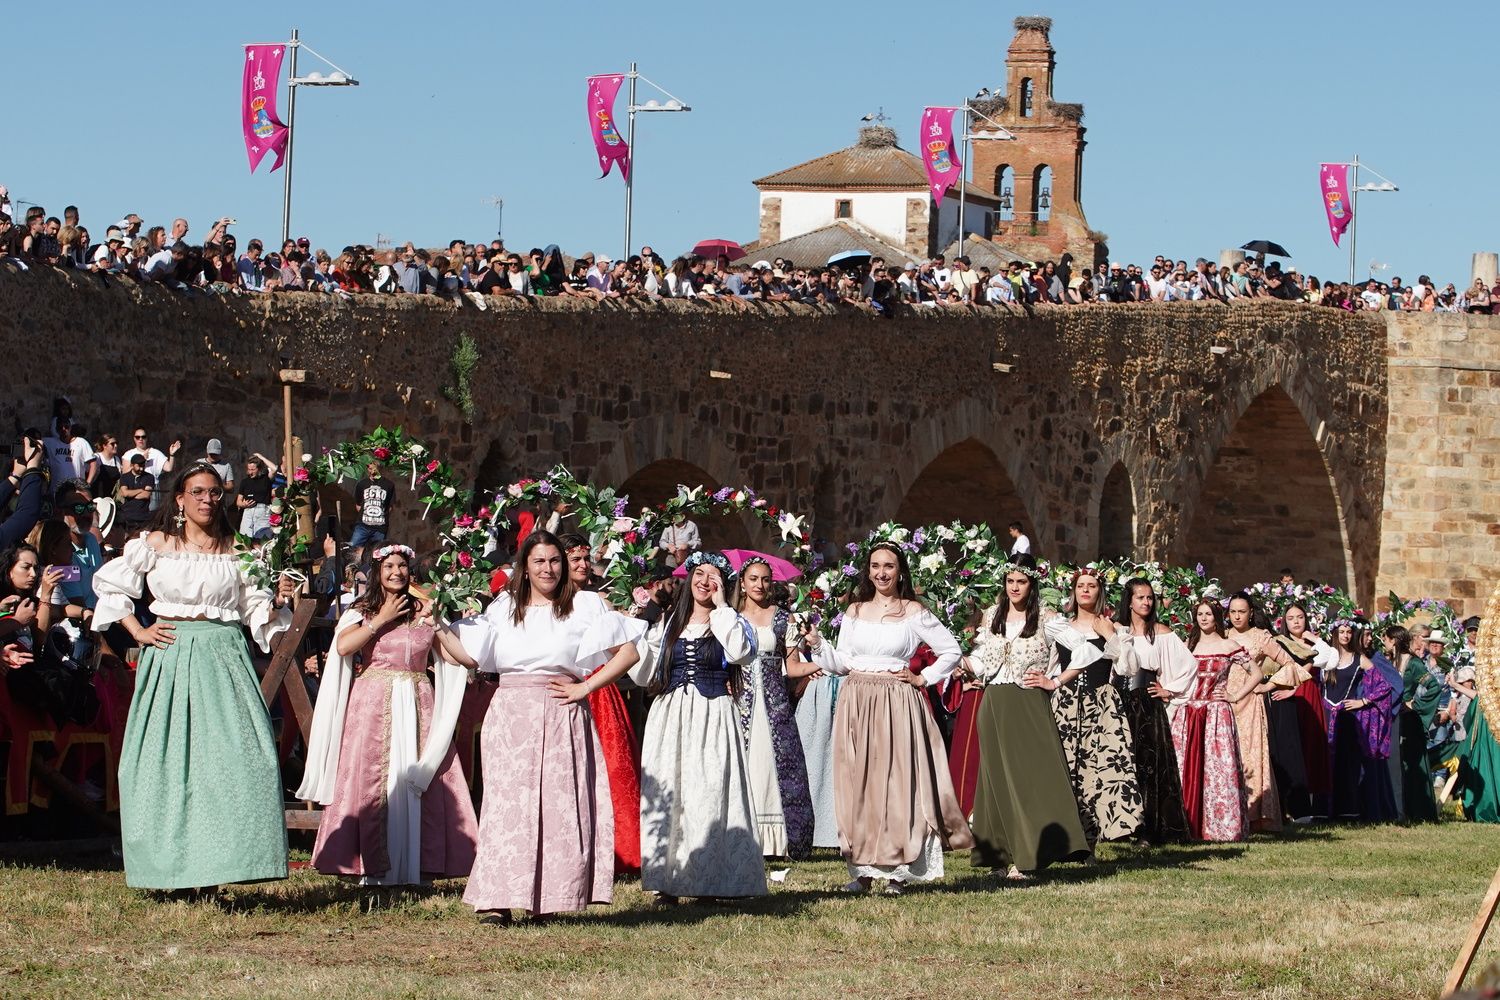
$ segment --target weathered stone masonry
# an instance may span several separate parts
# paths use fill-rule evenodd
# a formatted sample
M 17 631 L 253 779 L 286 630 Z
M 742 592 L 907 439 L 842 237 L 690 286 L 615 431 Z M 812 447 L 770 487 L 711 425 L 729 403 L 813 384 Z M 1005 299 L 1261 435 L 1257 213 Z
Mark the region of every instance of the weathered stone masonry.
M 1095 554 L 1104 521 L 1111 545 L 1132 543 L 1139 557 L 1203 562 L 1230 581 L 1249 582 L 1289 562 L 1300 574 L 1353 586 L 1365 601 L 1386 585 L 1386 563 L 1416 572 L 1419 564 L 1382 546 L 1382 523 L 1424 550 L 1419 579 L 1433 597 L 1486 592 L 1500 537 L 1487 531 L 1497 490 L 1494 461 L 1429 481 L 1409 489 L 1387 476 L 1387 423 L 1403 448 L 1425 449 L 1409 395 L 1393 396 L 1382 319 L 1272 303 L 1230 308 L 1208 304 L 1068 309 L 919 312 L 890 322 L 861 313 L 772 303 L 740 309 L 690 302 L 595 304 L 560 300 L 496 303 L 487 312 L 426 298 L 362 298 L 348 302 L 299 293 L 243 299 L 192 298 L 75 275 L 35 273 L 0 277 L 0 312 L 8 351 L 3 399 L 22 423 L 41 423 L 53 394 L 70 394 L 84 423 L 123 434 L 136 422 L 152 429 L 158 443 L 182 433 L 192 449 L 219 435 L 235 458 L 249 449 L 280 450 L 280 355 L 311 374 L 296 392 L 296 428 L 312 452 L 382 423 L 401 423 L 490 487 L 560 462 L 599 482 L 629 483 L 641 500 L 691 473 L 712 485 L 749 483 L 790 508 L 816 515 L 818 534 L 844 541 L 887 518 L 1021 520 L 1048 556 L 1078 560 Z M 454 345 L 466 331 L 480 347 L 473 425 L 444 396 Z M 1430 509 L 1439 495 L 1468 508 L 1460 554 L 1447 544 Z M 1402 319 L 1392 342 L 1425 352 L 1430 330 L 1418 319 Z M 1492 359 L 1500 322 L 1449 317 L 1447 330 L 1482 330 Z M 1444 434 L 1459 435 L 1490 419 L 1456 411 Z M 1442 409 L 1449 397 L 1423 384 L 1418 396 Z M 1453 385 L 1493 396 L 1497 380 L 1487 373 L 1484 386 Z

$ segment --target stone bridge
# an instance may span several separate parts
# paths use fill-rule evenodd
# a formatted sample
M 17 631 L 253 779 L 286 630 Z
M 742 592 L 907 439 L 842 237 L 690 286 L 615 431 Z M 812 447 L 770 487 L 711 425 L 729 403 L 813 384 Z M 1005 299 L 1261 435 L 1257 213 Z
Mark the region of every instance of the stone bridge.
M 295 395 L 295 428 L 312 452 L 381 423 L 405 425 L 489 487 L 565 462 L 578 476 L 625 486 L 637 501 L 662 500 L 678 482 L 755 486 L 786 507 L 813 515 L 818 535 L 843 542 L 883 520 L 1022 522 L 1045 556 L 1072 560 L 1119 554 L 1205 566 L 1231 584 L 1272 577 L 1280 568 L 1347 587 L 1368 604 L 1387 590 L 1453 599 L 1475 612 L 1499 562 L 1500 424 L 1500 320 L 1454 316 L 1369 316 L 1277 303 L 931 311 L 886 321 L 860 312 L 781 304 L 497 302 L 486 311 L 423 297 L 340 300 L 300 293 L 241 299 L 192 298 L 70 274 L 0 275 L 0 321 L 10 353 L 3 368 L 4 404 L 22 424 L 43 424 L 52 395 L 69 394 L 89 434 L 145 424 L 159 443 L 181 434 L 195 450 L 210 436 L 223 437 L 231 456 L 279 451 L 281 411 L 276 371 L 285 361 L 310 373 Z M 472 423 L 452 401 L 454 347 L 467 334 L 478 348 Z M 705 525 L 720 543 L 761 541 L 750 524 Z

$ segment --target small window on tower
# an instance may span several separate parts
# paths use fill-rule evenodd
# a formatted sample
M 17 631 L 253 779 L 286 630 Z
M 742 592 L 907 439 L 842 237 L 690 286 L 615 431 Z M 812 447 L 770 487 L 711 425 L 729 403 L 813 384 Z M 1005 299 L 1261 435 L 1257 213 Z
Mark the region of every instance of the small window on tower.
M 835 215 L 835 219 L 849 219 L 853 217 L 852 204 L 852 199 L 840 199 L 836 200 Z

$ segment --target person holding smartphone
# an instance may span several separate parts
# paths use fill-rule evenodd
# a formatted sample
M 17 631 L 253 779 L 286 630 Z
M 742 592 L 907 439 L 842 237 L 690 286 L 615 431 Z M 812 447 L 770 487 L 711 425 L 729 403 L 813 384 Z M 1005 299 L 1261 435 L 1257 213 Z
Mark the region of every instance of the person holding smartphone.
M 0 547 L 9 547 L 22 541 L 31 533 L 40 517 L 45 490 L 44 466 L 46 453 L 39 439 L 29 435 L 23 436 L 20 446 L 21 457 L 12 459 L 10 473 L 0 485 L 0 511 L 6 510 L 14 499 L 15 507 L 0 525 Z

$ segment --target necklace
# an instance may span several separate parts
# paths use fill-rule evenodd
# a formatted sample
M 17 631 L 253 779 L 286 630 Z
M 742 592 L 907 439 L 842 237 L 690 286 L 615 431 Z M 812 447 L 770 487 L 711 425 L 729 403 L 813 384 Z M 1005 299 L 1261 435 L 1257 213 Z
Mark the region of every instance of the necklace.
M 217 547 L 216 541 L 208 545 L 191 540 L 184 536 L 184 543 L 200 552 L 207 552 L 216 551 Z

